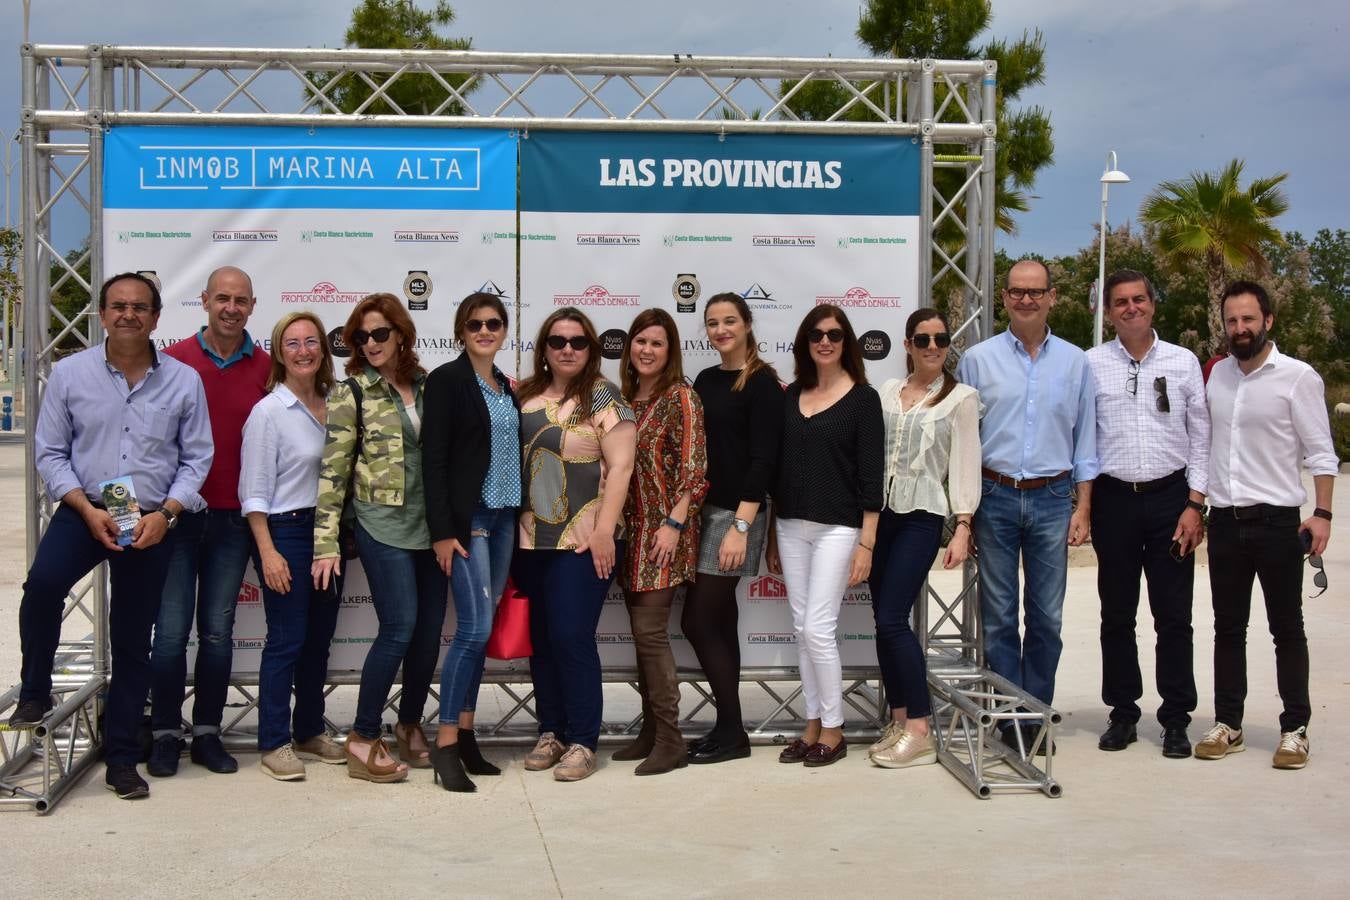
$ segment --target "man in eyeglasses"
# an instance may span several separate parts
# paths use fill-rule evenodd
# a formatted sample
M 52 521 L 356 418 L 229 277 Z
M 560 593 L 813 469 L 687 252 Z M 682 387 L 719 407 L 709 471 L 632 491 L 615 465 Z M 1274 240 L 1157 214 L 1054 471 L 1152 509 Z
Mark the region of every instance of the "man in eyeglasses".
M 1194 577 L 1194 550 L 1203 538 L 1203 512 L 1208 479 L 1210 424 L 1201 369 L 1193 352 L 1159 339 L 1151 326 L 1157 303 L 1151 282 L 1141 272 L 1125 269 L 1113 273 L 1104 281 L 1105 315 L 1115 330 L 1116 339 L 1087 351 L 1096 384 L 1096 435 L 1101 471 L 1094 484 L 1091 514 L 1092 543 L 1098 559 L 1098 589 L 1101 606 L 1102 700 L 1110 709 L 1110 721 L 1098 744 L 1102 751 L 1121 751 L 1136 740 L 1143 688 L 1135 636 L 1141 572 L 1146 580 L 1156 636 L 1156 675 L 1164 757 L 1187 758 L 1192 755 L 1187 730 L 1197 699 L 1193 670 L 1192 600 Z
M 162 306 L 158 287 L 143 275 L 128 273 L 111 277 L 100 289 L 99 310 L 106 341 L 56 363 L 43 393 L 35 434 L 35 465 L 50 500 L 59 503 L 40 542 L 23 588 L 19 619 L 22 666 L 21 700 L 9 721 L 11 729 L 30 728 L 42 721 L 52 706 L 52 669 L 61 634 L 62 612 L 70 588 L 101 562 L 108 561 L 111 574 L 109 633 L 113 668 L 105 709 L 106 785 L 124 799 L 148 796 L 148 787 L 135 768 L 141 754 L 136 735 L 150 679 L 151 634 L 171 552 L 165 539 L 175 519 L 194 506 L 212 460 L 213 446 L 201 379 L 188 367 L 156 351 L 150 340 Z M 129 477 L 132 489 L 123 506 L 139 510 L 120 524 L 104 503 L 104 482 Z
M 197 640 L 192 718 L 191 761 L 219 774 L 237 772 L 238 762 L 225 751 L 219 735 L 231 672 L 235 607 L 251 547 L 251 535 L 238 500 L 243 427 L 254 404 L 264 395 L 270 355 L 255 344 L 245 327 L 256 303 L 250 277 L 238 267 L 226 266 L 211 272 L 200 298 L 208 321 L 196 334 L 170 346 L 165 352 L 195 369 L 203 382 L 216 453 L 201 493 L 206 509 L 184 514 L 172 532 L 170 565 L 156 626 L 151 662 L 153 675 L 151 691 L 153 745 L 147 770 L 156 778 L 176 775 L 182 748 L 182 709 L 185 693 L 187 643 L 195 615 Z
M 1088 537 L 1092 480 L 1098 475 L 1094 381 L 1084 351 L 1052 335 L 1046 321 L 1057 296 L 1047 267 L 1037 259 L 1023 259 L 1010 268 L 1002 298 L 1010 320 L 1009 329 L 966 351 L 957 368 L 958 379 L 978 389 L 983 407 L 980 429 L 983 460 L 982 500 L 974 517 L 974 535 L 979 549 L 983 641 L 987 663 L 992 670 L 1042 702 L 1051 704 L 1062 646 L 1061 623 L 1067 576 L 1068 545 L 1081 545 Z M 1018 633 L 1019 557 L 1025 574 L 1025 637 Z M 1010 746 L 1027 748 L 1027 739 L 1008 726 L 1002 736 Z
M 1309 661 L 1302 612 L 1303 540 L 1312 554 L 1322 555 L 1330 537 L 1334 480 L 1338 467 L 1320 376 L 1309 365 L 1282 354 L 1268 336 L 1274 321 L 1268 292 L 1258 283 L 1238 280 L 1226 288 L 1220 302 L 1231 355 L 1213 368 L 1207 388 L 1213 431 L 1208 483 L 1211 503 L 1209 565 L 1215 624 L 1214 674 L 1216 723 L 1196 747 L 1196 757 L 1215 760 L 1245 748 L 1242 729 L 1247 682 L 1245 650 L 1253 581 L 1259 577 L 1275 649 L 1277 686 L 1284 707 L 1280 719 L 1281 740 L 1272 760 L 1275 768 L 1300 769 L 1308 763 Z M 1313 476 L 1316 504 L 1311 516 L 1300 522 L 1300 506 L 1307 501 L 1299 466 Z

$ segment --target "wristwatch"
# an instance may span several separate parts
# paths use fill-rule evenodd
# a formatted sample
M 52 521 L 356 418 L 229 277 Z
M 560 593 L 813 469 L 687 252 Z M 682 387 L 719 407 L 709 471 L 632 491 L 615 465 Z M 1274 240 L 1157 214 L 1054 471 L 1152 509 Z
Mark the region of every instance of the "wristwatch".
M 1318 507 L 1314 509 L 1312 515 L 1315 517 L 1321 518 L 1327 521 L 1332 521 L 1333 516 L 1330 510 Z
M 1206 505 L 1201 502 L 1190 499 L 1187 499 L 1185 506 L 1200 513 L 1203 518 L 1207 511 Z
M 166 507 L 162 507 L 155 511 L 158 512 L 166 519 L 167 525 L 167 529 L 172 530 L 178 522 L 179 516 L 174 514 Z
M 733 521 L 733 526 L 738 533 L 744 534 L 748 532 L 750 528 L 750 522 L 740 518 L 735 518 Z

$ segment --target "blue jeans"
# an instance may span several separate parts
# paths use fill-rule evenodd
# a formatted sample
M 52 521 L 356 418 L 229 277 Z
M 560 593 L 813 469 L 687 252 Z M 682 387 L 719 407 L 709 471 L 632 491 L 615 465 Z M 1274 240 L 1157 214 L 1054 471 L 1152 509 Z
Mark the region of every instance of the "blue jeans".
M 169 570 L 155 627 L 151 658 L 152 727 L 156 737 L 180 734 L 185 693 L 187 640 L 196 614 L 197 652 L 194 675 L 193 734 L 219 732 L 231 674 L 235 610 L 243 577 L 253 543 L 247 523 L 239 510 L 209 509 L 196 513 L 184 513 L 165 541 L 170 547 Z
M 880 515 L 876 537 L 874 560 L 869 579 L 875 620 L 878 662 L 890 709 L 905 708 L 907 718 L 923 718 L 931 714 L 931 702 L 927 683 L 924 653 L 910 623 L 911 613 L 923 590 L 925 580 L 940 545 L 944 518 L 920 509 L 901 515 L 884 508 Z
M 1048 705 L 1053 701 L 1057 668 L 1062 649 L 1061 627 L 1067 575 L 1068 535 L 1074 485 L 1071 476 L 1035 489 L 1019 490 L 984 478 L 982 485 L 982 498 L 974 519 L 974 534 L 978 549 L 983 642 L 987 667 Z M 1025 573 L 1025 638 L 1019 636 L 1018 619 L 1019 593 L 1018 571 L 1020 561 Z
M 112 669 L 104 713 L 106 760 L 112 764 L 135 764 L 141 759 L 137 736 L 150 679 L 149 656 L 152 630 L 171 552 L 164 542 L 143 550 L 109 551 L 93 538 L 80 515 L 63 503 L 57 508 L 39 544 L 23 590 L 19 614 L 19 628 L 22 657 L 22 682 L 20 699 L 47 702 L 52 690 L 52 668 L 60 637 L 63 610 L 68 591 L 95 566 L 106 560 L 110 570 L 109 627 Z
M 358 521 L 355 528 L 358 552 L 369 583 L 379 628 L 363 665 L 353 732 L 370 741 L 380 736 L 383 708 L 401 667 L 403 671 L 398 721 L 403 724 L 419 724 L 440 650 L 440 641 L 447 605 L 448 579 L 440 568 L 431 549 L 409 550 L 386 545 L 373 538 Z
M 591 553 L 577 554 L 570 550 L 519 550 L 512 568 L 517 587 L 528 596 L 532 648 L 531 674 L 540 733 L 553 732 L 563 743 L 578 743 L 595 751 L 601 727 L 603 702 L 601 666 L 594 635 L 612 578 L 597 578 Z M 624 542 L 616 542 L 616 561 L 623 560 Z
M 485 659 L 485 645 L 491 633 L 495 609 L 508 577 L 515 540 L 517 510 L 513 508 L 488 509 L 480 504 L 472 516 L 468 558 L 458 557 L 453 560 L 450 583 L 457 619 L 455 633 L 447 650 L 441 673 L 440 723 L 455 724 L 461 711 L 475 711 Z
M 341 576 L 337 578 L 336 587 L 322 592 L 314 589 L 312 579 L 314 512 L 313 508 L 269 515 L 268 528 L 275 548 L 286 561 L 292 579 L 289 593 L 278 594 L 263 582 L 261 587 L 267 626 L 266 641 L 262 653 L 259 672 L 258 715 L 258 749 L 265 752 L 287 744 L 294 738 L 300 743 L 325 732 L 324 716 L 328 658 L 341 601 Z M 255 547 L 254 564 L 261 577 L 262 560 Z M 294 716 L 289 712 L 292 686 L 295 694 Z

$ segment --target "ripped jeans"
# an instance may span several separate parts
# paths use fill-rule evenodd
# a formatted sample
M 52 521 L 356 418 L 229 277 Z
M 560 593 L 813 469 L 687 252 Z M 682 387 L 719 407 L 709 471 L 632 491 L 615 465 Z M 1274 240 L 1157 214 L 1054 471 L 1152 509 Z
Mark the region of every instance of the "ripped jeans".
M 475 711 L 485 659 L 484 649 L 491 632 L 496 605 L 505 587 L 515 540 L 517 510 L 513 508 L 487 508 L 480 504 L 473 513 L 467 559 L 457 555 L 453 561 L 450 580 L 456 618 L 456 629 L 443 662 L 441 677 L 440 719 L 441 724 L 456 724 L 461 712 Z

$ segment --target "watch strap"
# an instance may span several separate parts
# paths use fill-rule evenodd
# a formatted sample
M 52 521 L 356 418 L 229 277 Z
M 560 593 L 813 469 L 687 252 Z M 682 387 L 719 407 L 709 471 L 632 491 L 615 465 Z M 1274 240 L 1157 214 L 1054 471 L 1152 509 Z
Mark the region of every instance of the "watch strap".
M 1332 512 L 1324 508 L 1319 507 L 1314 509 L 1312 515 L 1315 517 L 1321 518 L 1327 521 L 1332 521 L 1333 517 Z

